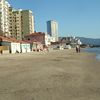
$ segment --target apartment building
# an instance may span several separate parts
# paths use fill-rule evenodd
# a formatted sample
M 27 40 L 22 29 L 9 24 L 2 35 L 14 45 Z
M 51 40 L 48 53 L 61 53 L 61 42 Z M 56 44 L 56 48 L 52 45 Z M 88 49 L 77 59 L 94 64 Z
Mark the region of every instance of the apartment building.
M 10 4 L 5 0 L 0 0 L 0 35 L 7 36 L 11 35 L 10 34 L 9 29 L 9 10 Z
M 22 34 L 21 21 L 21 10 L 14 10 L 11 8 L 9 8 L 10 15 L 9 13 L 10 17 L 9 16 L 10 23 L 10 27 L 9 28 L 11 36 L 11 37 L 15 37 L 16 39 L 21 40 L 22 38 Z
M 58 23 L 56 21 L 52 20 L 48 21 L 47 22 L 47 32 L 51 37 L 55 38 L 55 41 L 58 41 Z
M 21 9 L 17 10 L 13 10 L 10 6 L 9 10 L 10 14 L 9 12 L 10 18 L 9 16 L 10 22 L 10 28 L 9 26 L 11 36 L 14 37 L 19 40 L 23 39 L 26 34 L 33 33 L 34 31 L 34 18 L 32 14 L 32 11 L 28 10 L 23 10 Z
M 12 37 L 15 37 L 15 18 L 13 12 L 13 8 L 11 7 L 9 7 L 9 22 L 10 20 L 9 24 L 10 22 L 9 29 L 10 33 Z
M 0 35 L 5 36 L 9 36 L 14 37 L 19 40 L 20 40 L 27 34 L 34 33 L 34 17 L 32 13 L 32 11 L 28 10 L 24 10 L 20 9 L 18 10 L 14 10 L 6 0 L 0 0 Z
M 34 33 L 34 17 L 31 10 L 23 10 L 21 11 L 22 17 L 22 32 L 23 36 L 24 36 L 28 34 Z

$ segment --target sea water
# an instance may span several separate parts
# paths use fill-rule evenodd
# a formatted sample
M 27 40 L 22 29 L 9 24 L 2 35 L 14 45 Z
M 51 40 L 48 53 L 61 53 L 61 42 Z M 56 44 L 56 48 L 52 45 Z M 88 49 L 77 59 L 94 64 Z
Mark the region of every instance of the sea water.
M 88 52 L 95 53 L 96 55 L 96 59 L 100 60 L 100 48 L 86 48 L 85 51 Z

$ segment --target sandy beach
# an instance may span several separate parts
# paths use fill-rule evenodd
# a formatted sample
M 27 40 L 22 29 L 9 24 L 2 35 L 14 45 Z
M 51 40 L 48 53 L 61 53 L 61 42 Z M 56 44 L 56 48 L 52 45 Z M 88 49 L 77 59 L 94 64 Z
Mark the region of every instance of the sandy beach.
M 73 50 L 54 50 L 56 51 L 48 52 L 35 52 L 24 54 L 16 54 L 0 55 L 0 100 L 100 100 L 100 61 L 95 60 L 95 54 L 85 53 L 86 52 L 77 53 Z

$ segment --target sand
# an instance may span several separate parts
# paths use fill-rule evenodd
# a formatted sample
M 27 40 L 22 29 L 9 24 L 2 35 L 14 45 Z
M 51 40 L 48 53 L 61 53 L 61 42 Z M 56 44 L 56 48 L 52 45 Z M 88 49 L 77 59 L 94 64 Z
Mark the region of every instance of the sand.
M 38 52 L 40 53 L 35 52 L 24 54 L 8 54 L 0 55 L 0 100 L 100 100 L 100 62 L 95 59 L 95 54 L 93 54 L 82 52 L 77 54 L 74 50 L 55 50 L 51 52 Z

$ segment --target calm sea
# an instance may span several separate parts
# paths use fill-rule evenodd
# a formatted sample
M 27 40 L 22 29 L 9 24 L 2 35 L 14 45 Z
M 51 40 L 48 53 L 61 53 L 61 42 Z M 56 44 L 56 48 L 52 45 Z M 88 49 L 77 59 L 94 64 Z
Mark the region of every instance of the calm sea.
M 96 59 L 100 60 L 100 48 L 86 48 L 85 51 L 88 52 L 95 53 L 96 55 Z

